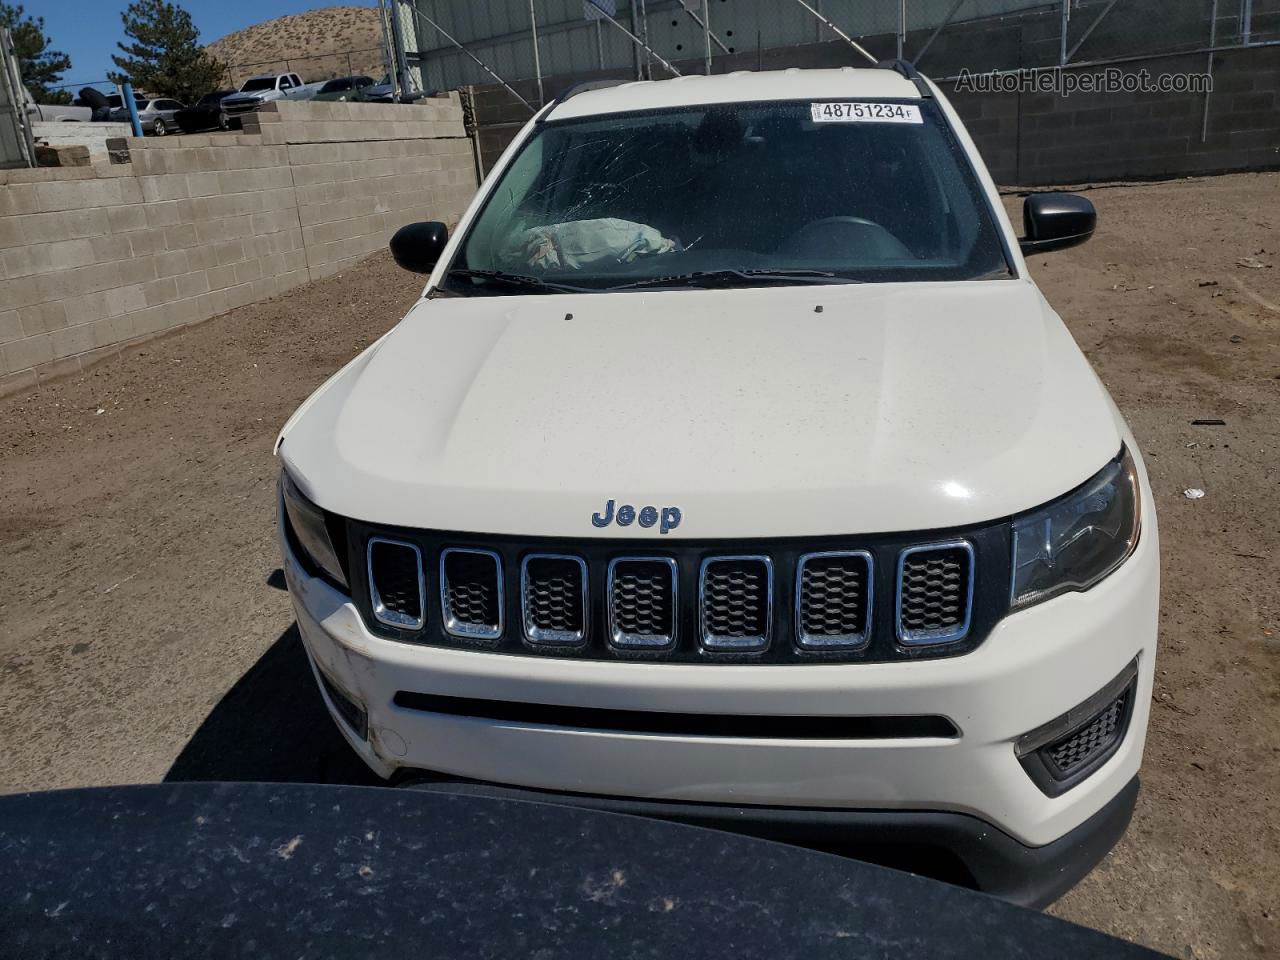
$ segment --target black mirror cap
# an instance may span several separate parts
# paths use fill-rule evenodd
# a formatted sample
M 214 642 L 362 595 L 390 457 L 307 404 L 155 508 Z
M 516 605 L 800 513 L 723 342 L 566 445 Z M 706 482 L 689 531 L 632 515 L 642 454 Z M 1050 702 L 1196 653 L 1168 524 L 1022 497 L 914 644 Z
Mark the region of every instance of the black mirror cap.
M 413 222 L 400 228 L 391 238 L 389 247 L 394 260 L 402 268 L 412 272 L 427 274 L 431 273 L 443 252 L 448 240 L 448 228 L 443 222 Z
M 1050 192 L 1031 194 L 1024 203 L 1024 236 L 1019 242 L 1023 254 L 1035 254 L 1068 248 L 1086 242 L 1092 235 L 1096 226 L 1096 210 L 1089 199 L 1075 194 Z

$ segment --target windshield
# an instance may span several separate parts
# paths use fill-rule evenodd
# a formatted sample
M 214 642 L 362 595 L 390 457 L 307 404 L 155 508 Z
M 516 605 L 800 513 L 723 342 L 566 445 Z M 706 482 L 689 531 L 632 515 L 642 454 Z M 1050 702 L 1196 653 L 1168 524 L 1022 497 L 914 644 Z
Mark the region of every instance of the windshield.
M 241 87 L 241 92 L 248 92 L 266 90 L 270 90 L 275 88 L 275 78 L 271 77 L 250 79 Z
M 458 251 L 444 285 L 458 293 L 522 293 L 539 286 L 493 277 L 493 272 L 586 290 L 705 284 L 713 274 L 718 285 L 758 285 L 769 282 L 865 282 L 980 279 L 1012 276 L 987 200 L 966 158 L 935 103 L 821 104 L 782 102 L 711 105 L 540 124 L 503 175 Z

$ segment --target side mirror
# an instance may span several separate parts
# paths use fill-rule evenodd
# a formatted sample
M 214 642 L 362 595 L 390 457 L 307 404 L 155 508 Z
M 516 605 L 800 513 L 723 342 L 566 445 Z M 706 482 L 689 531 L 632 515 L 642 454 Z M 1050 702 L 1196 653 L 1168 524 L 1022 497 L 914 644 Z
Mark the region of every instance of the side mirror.
M 443 252 L 448 240 L 448 230 L 444 223 L 436 222 L 415 222 L 400 228 L 391 239 L 389 245 L 393 258 L 398 265 L 408 271 L 427 274 L 431 273 Z
M 1096 225 L 1096 211 L 1090 200 L 1078 195 L 1067 193 L 1037 193 L 1028 197 L 1024 204 L 1024 236 L 1019 242 L 1023 254 L 1037 254 L 1066 248 L 1083 243 L 1091 237 Z

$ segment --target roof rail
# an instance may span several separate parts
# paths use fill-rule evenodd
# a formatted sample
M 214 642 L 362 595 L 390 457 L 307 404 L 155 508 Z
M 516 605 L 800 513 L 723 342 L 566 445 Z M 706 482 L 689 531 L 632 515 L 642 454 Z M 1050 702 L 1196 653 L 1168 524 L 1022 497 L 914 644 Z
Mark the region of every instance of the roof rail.
M 635 82 L 633 78 L 624 77 L 622 78 L 602 78 L 586 80 L 571 83 L 549 101 L 550 109 L 545 111 L 541 116 L 546 117 L 553 111 L 555 107 L 577 95 L 596 89 L 601 89 L 628 83 Z
M 898 58 L 882 59 L 875 64 L 877 68 L 894 70 L 915 85 L 923 99 L 932 99 L 932 93 L 927 83 L 911 62 L 907 60 Z

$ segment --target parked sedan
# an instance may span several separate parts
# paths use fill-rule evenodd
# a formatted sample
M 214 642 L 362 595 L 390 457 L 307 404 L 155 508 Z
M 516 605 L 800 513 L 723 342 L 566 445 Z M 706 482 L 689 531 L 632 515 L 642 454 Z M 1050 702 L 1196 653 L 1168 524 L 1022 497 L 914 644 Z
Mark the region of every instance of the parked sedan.
M 157 98 L 159 99 L 137 99 L 136 105 L 143 132 L 161 136 L 178 128 L 175 116 L 178 111 L 183 109 L 183 104 L 173 99 Z M 117 122 L 130 122 L 128 107 L 122 107 L 111 111 L 111 120 Z
M 183 132 L 192 133 L 213 128 L 227 130 L 230 126 L 230 120 L 221 105 L 222 99 L 237 92 L 234 88 L 205 94 L 195 105 L 176 111 L 174 119 Z
M 373 79 L 367 76 L 350 76 L 332 79 L 323 84 L 313 99 L 319 101 L 360 101 L 365 99 L 364 92 L 375 85 Z

